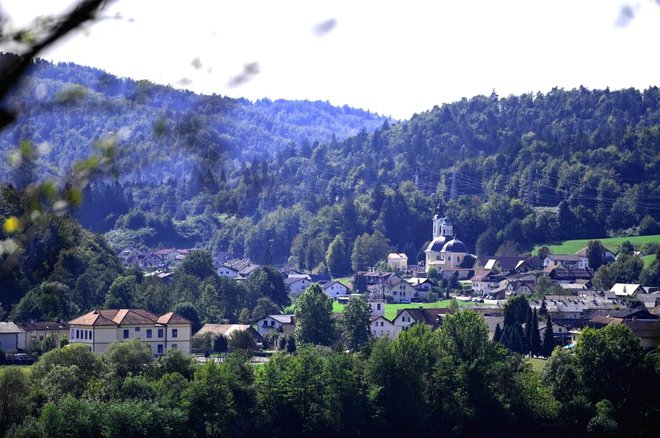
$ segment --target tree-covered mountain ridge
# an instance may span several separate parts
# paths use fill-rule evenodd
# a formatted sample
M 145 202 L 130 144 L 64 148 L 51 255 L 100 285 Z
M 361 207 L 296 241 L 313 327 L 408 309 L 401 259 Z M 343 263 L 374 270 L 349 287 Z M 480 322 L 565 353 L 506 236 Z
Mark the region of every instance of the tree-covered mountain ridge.
M 348 259 L 358 236 L 364 234 L 384 236 L 382 248 L 407 252 L 410 260 L 420 260 L 424 246 L 431 237 L 430 219 L 439 203 L 444 203 L 443 213 L 453 217 L 455 234 L 477 253 L 520 252 L 536 243 L 577 238 L 597 238 L 639 226 L 645 216 L 656 221 L 660 216 L 660 106 L 660 94 L 656 86 L 645 90 L 590 90 L 582 88 L 506 97 L 479 96 L 440 106 L 400 123 L 385 122 L 371 134 L 365 131 L 346 139 L 312 144 L 305 142 L 278 152 L 273 159 L 255 159 L 250 163 L 221 162 L 221 171 L 200 167 L 181 181 L 126 183 L 116 186 L 90 187 L 87 199 L 104 199 L 109 189 L 127 197 L 122 211 L 95 212 L 88 202 L 81 217 L 88 227 L 97 222 L 88 217 L 111 218 L 102 231 L 113 230 L 107 237 L 118 247 L 137 242 L 149 246 L 187 242 L 263 262 L 289 263 L 308 270 L 324 270 L 330 244 L 341 234 Z
M 203 95 L 142 80 L 116 77 L 101 70 L 70 63 L 55 64 L 37 59 L 18 88 L 13 91 L 2 105 L 17 112 L 17 120 L 0 134 L 0 152 L 7 153 L 25 139 L 37 144 L 49 144 L 48 153 L 41 157 L 49 175 L 60 175 L 73 161 L 89 156 L 95 142 L 114 134 L 120 143 L 118 162 L 123 177 L 154 177 L 160 179 L 170 176 L 182 177 L 197 158 L 207 163 L 223 159 L 249 160 L 256 156 L 270 156 L 288 146 L 305 142 L 328 141 L 334 137 L 342 139 L 357 133 L 361 130 L 372 131 L 389 118 L 346 106 L 338 107 L 322 101 L 260 100 L 254 102 L 215 95 Z M 9 169 L 6 160 L 2 160 L 0 175 L 6 176 Z M 1 54 L 0 60 L 5 59 L 15 55 Z
M 330 245 L 340 236 L 335 248 L 344 248 L 340 264 L 346 267 L 358 237 L 368 234 L 377 248 L 404 251 L 417 261 L 431 235 L 431 218 L 440 202 L 453 221 L 455 233 L 473 251 L 481 254 L 521 252 L 536 243 L 577 238 L 598 238 L 640 226 L 644 217 L 656 222 L 660 215 L 660 153 L 660 95 L 658 88 L 617 90 L 563 89 L 505 97 L 493 93 L 438 106 L 402 122 L 377 120 L 379 127 L 370 132 L 365 129 L 345 139 L 336 134 L 327 141 L 309 141 L 288 137 L 283 148 L 272 147 L 271 154 L 251 154 L 251 143 L 238 144 L 243 154 L 232 153 L 224 135 L 214 130 L 209 108 L 236 105 L 236 101 L 179 91 L 168 94 L 166 87 L 105 76 L 90 81 L 117 99 L 96 99 L 98 91 L 61 90 L 45 100 L 58 102 L 61 111 L 51 111 L 51 125 L 17 123 L 10 129 L 16 140 L 47 141 L 54 146 L 45 158 L 76 156 L 76 149 L 109 132 L 120 132 L 119 139 L 131 145 L 130 154 L 119 158 L 127 167 L 118 182 L 100 181 L 86 188 L 77 218 L 87 227 L 104 232 L 116 249 L 129 245 L 205 246 L 214 253 L 225 251 L 260 262 L 289 263 L 307 270 L 325 270 Z M 44 94 L 44 86 L 22 87 L 13 98 L 30 113 L 27 103 Z M 141 106 L 141 114 L 123 111 L 128 103 Z M 65 65 L 48 71 L 77 71 L 77 66 Z M 131 84 L 133 93 L 121 94 L 119 84 Z M 264 114 L 262 123 L 274 123 L 276 116 Z M 300 110 L 299 117 L 312 123 L 309 114 Z M 248 124 L 234 121 L 252 134 Z M 74 73 L 62 77 L 74 83 Z M 203 103 L 186 112 L 192 102 Z M 85 124 L 76 119 L 89 114 Z M 63 132 L 62 125 L 78 127 Z M 55 144 L 64 145 L 59 156 Z

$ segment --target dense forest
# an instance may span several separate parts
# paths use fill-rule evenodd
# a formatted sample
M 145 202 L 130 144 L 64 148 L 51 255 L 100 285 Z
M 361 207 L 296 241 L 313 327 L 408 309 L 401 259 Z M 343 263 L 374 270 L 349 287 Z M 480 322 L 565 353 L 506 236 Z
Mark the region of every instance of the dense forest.
M 660 215 L 659 159 L 660 141 L 658 89 L 610 91 L 581 89 L 502 98 L 479 96 L 434 109 L 401 123 L 386 122 L 371 134 L 364 131 L 345 140 L 315 143 L 303 142 L 280 151 L 271 159 L 264 155 L 247 161 L 222 161 L 218 172 L 212 167 L 195 167 L 183 178 L 124 180 L 89 185 L 84 198 L 95 200 L 115 199 L 119 202 L 88 202 L 76 213 L 84 225 L 106 234 L 112 245 L 203 245 L 214 253 L 224 251 L 260 262 L 287 263 L 307 270 L 326 270 L 325 255 L 334 239 L 341 234 L 347 253 L 352 251 L 358 236 L 382 234 L 388 248 L 406 252 L 411 260 L 420 260 L 425 243 L 430 239 L 430 220 L 440 202 L 455 224 L 456 235 L 475 253 L 521 253 L 536 243 L 575 238 L 596 238 L 624 231 L 635 232 L 644 219 L 653 230 Z

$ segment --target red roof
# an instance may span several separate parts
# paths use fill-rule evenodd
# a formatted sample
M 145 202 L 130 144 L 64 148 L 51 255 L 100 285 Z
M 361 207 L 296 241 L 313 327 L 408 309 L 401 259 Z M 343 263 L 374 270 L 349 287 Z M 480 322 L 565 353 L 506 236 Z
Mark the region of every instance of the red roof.
M 191 322 L 185 318 L 173 312 L 168 312 L 157 319 L 157 323 L 162 324 L 191 324 Z
M 143 309 L 103 309 L 101 310 L 95 310 L 70 321 L 69 324 L 74 325 L 99 326 L 126 325 L 170 324 L 189 324 L 191 322 L 177 314 L 170 312 L 160 317 L 153 313 Z

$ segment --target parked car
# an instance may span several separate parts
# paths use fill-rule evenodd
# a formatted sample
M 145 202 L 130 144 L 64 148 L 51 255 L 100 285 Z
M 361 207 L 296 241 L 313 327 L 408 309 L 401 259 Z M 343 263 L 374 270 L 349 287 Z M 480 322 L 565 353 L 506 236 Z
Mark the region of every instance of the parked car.
M 11 355 L 7 355 L 7 360 L 5 361 L 9 364 L 18 365 L 30 365 L 34 363 L 33 357 L 26 353 L 16 353 Z

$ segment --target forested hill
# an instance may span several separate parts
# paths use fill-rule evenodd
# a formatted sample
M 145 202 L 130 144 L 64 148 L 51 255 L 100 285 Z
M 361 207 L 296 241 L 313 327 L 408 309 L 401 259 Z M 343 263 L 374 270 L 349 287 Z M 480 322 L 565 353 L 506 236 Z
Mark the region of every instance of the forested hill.
M 388 121 L 368 113 L 307 102 L 256 102 L 205 96 L 111 76 L 75 65 L 57 65 L 39 62 L 30 79 L 10 100 L 21 107 L 19 120 L 1 135 L 5 147 L 25 139 L 53 146 L 43 157 L 55 172 L 88 149 L 91 141 L 115 131 L 126 154 L 119 154 L 119 181 L 100 180 L 86 188 L 77 218 L 85 226 L 105 234 L 116 249 L 129 245 L 205 246 L 214 253 L 225 251 L 260 262 L 289 263 L 304 269 L 326 271 L 330 259 L 338 275 L 375 263 L 389 250 L 405 251 L 411 260 L 420 259 L 425 244 L 431 237 L 431 218 L 439 202 L 452 218 L 457 236 L 474 252 L 508 254 L 527 250 L 536 243 L 575 238 L 599 238 L 611 233 L 657 230 L 660 208 L 660 92 L 656 86 L 646 90 L 591 90 L 584 88 L 505 97 L 479 96 L 436 107 L 405 122 Z M 342 139 L 352 128 L 359 133 Z
M 49 165 L 47 175 L 62 172 L 75 160 L 90 155 L 95 142 L 115 133 L 120 145 L 118 162 L 124 177 L 149 177 L 162 179 L 169 176 L 182 176 L 199 158 L 206 163 L 220 158 L 250 160 L 255 156 L 266 157 L 294 144 L 329 141 L 334 137 L 342 139 L 364 130 L 371 132 L 387 118 L 347 106 L 336 107 L 326 102 L 295 101 L 263 99 L 253 103 L 245 99 L 235 99 L 213 95 L 201 95 L 148 82 L 116 77 L 100 70 L 69 63 L 54 64 L 38 59 L 20 85 L 3 104 L 18 111 L 18 119 L 0 134 L 0 153 L 4 154 L 26 139 L 36 144 L 47 143 L 52 147 L 45 160 Z M 8 169 L 5 160 L 0 160 L 0 176 L 6 176 Z M 0 61 L 8 57 L 15 55 L 1 54 Z
M 342 253 L 339 259 L 330 257 L 342 273 L 374 263 L 389 249 L 407 252 L 410 260 L 419 259 L 431 233 L 430 219 L 440 201 L 453 220 L 458 237 L 473 251 L 486 254 L 522 252 L 535 243 L 574 238 L 595 238 L 627 230 L 634 232 L 646 217 L 645 230 L 653 230 L 660 213 L 660 93 L 656 87 L 643 91 L 631 89 L 621 91 L 577 89 L 508 97 L 480 96 L 435 108 L 402 123 L 386 123 L 371 134 L 364 131 L 348 139 L 315 144 L 303 143 L 277 153 L 273 160 L 254 160 L 250 163 L 222 162 L 220 173 L 199 166 L 186 180 L 160 182 L 147 180 L 89 187 L 79 217 L 83 223 L 107 234 L 117 248 L 132 243 L 178 245 L 202 244 L 214 252 L 225 251 L 260 262 L 291 263 L 303 269 L 326 270 L 329 254 Z M 372 240 L 357 239 L 366 233 Z

